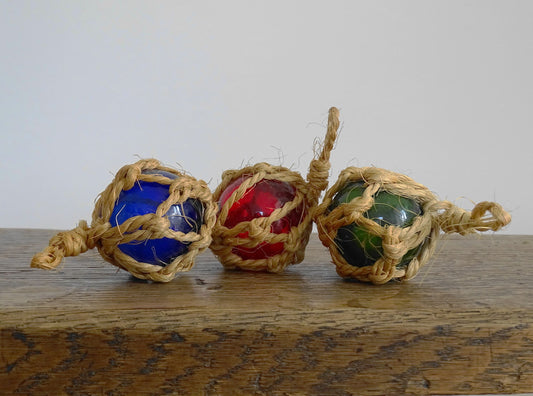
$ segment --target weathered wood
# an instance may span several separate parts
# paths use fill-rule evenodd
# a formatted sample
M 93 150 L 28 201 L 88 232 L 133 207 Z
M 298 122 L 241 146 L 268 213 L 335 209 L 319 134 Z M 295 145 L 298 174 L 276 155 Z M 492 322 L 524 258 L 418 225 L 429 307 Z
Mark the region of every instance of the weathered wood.
M 139 281 L 103 261 L 94 250 L 76 258 L 67 258 L 59 271 L 50 272 L 29 268 L 30 257 L 47 243 L 53 230 L 0 229 L 0 394 L 99 394 L 118 395 L 141 394 L 252 394 L 261 395 L 302 394 L 319 395 L 342 394 L 455 394 L 516 393 L 533 391 L 533 303 L 531 283 L 533 252 L 533 236 L 489 236 L 470 238 L 453 237 L 441 240 L 438 253 L 413 281 L 376 286 L 342 280 L 336 274 L 327 252 L 313 236 L 304 262 L 279 275 L 224 270 L 209 251 L 200 256 L 194 268 L 168 284 L 156 284 Z

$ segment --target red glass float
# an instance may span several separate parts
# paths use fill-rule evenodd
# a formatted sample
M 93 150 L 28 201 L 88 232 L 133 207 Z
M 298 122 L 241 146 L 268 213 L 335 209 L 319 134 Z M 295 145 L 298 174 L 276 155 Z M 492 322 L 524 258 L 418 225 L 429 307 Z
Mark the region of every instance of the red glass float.
M 288 183 L 275 180 L 263 179 L 251 187 L 247 188 L 244 196 L 234 203 L 229 210 L 224 226 L 231 228 L 244 221 L 249 221 L 255 218 L 270 216 L 274 210 L 282 208 L 284 204 L 290 202 L 295 198 L 296 192 L 295 188 Z M 244 259 L 263 259 L 275 256 L 283 252 L 284 242 L 270 244 L 266 242 L 262 242 L 254 248 L 249 248 L 238 246 L 233 248 L 233 253 Z M 270 227 L 270 232 L 277 234 L 288 234 L 291 228 L 296 226 L 301 222 L 304 211 L 303 203 L 280 219 L 273 222 Z M 244 175 L 233 181 L 222 193 L 219 200 L 219 206 L 223 206 L 234 191 L 250 176 Z M 248 238 L 249 230 L 238 234 L 238 238 Z
M 284 167 L 261 163 L 238 170 L 227 170 L 222 175 L 222 181 L 213 194 L 215 199 L 219 204 L 219 211 L 213 231 L 213 243 L 209 246 L 224 267 L 231 269 L 236 268 L 257 271 L 281 272 L 289 265 L 302 262 L 312 228 L 312 212 L 318 203 L 319 196 L 327 186 L 330 165 L 329 160 L 339 125 L 339 111 L 335 108 L 330 108 L 326 136 L 319 156 L 311 161 L 306 182 L 300 174 Z

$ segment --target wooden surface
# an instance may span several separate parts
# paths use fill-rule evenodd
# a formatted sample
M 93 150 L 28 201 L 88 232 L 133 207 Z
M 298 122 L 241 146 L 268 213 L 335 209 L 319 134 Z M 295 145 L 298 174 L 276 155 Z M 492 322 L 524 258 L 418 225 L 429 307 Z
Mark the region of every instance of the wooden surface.
M 225 271 L 210 252 L 202 253 L 193 269 L 167 285 L 142 282 L 104 262 L 95 250 L 74 258 L 67 258 L 59 271 L 49 272 L 28 267 L 33 254 L 43 248 L 54 231 L 42 230 L 0 229 L 0 394 L 95 394 L 116 395 L 149 394 L 220 395 L 228 394 L 275 395 L 454 394 L 523 393 L 533 390 L 533 289 L 532 284 L 533 236 L 448 237 L 440 241 L 437 254 L 413 281 L 376 286 L 343 280 L 337 276 L 326 251 L 313 236 L 304 262 L 279 275 L 272 274 Z

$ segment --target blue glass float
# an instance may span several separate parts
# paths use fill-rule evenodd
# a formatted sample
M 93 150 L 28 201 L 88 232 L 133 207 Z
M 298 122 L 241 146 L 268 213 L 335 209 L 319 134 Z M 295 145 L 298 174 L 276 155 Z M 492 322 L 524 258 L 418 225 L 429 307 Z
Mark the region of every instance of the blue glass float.
M 380 237 L 373 234 L 357 224 L 353 223 L 339 228 L 334 241 L 344 259 L 352 266 L 360 267 L 372 265 L 383 256 L 382 241 Z M 381 189 L 374 196 L 374 205 L 367 211 L 363 215 L 383 227 L 390 226 L 407 227 L 413 224 L 414 219 L 423 214 L 420 206 L 415 200 L 390 193 Z M 347 203 L 362 195 L 365 189 L 363 182 L 349 182 L 336 193 L 328 209 L 331 210 L 343 203 Z M 403 257 L 397 268 L 401 268 L 408 264 L 420 251 L 424 243 L 408 251 Z
M 139 180 L 131 189 L 121 192 L 109 220 L 112 226 L 117 226 L 132 217 L 156 212 L 158 206 L 169 197 L 168 185 L 163 185 L 158 183 Z M 189 243 L 166 238 L 127 242 L 117 246 L 121 251 L 139 262 L 162 266 L 170 264 L 173 260 L 187 252 Z M 191 198 L 180 204 L 172 205 L 165 215 L 169 220 L 171 230 L 185 232 L 199 232 L 203 219 L 204 208 L 199 200 Z M 177 179 L 177 175 L 161 170 L 144 170 L 142 174 L 156 174 L 172 179 Z

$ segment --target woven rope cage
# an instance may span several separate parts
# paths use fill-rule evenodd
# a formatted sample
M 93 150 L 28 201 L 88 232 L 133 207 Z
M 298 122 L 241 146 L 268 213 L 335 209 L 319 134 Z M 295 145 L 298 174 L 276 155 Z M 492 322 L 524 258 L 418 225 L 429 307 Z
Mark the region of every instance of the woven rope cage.
M 511 222 L 511 217 L 499 204 L 492 202 L 480 202 L 470 211 L 460 208 L 448 201 L 441 201 L 425 186 L 404 175 L 375 167 L 366 167 L 362 168 L 350 167 L 341 172 L 337 181 L 325 194 L 322 203 L 318 206 L 314 217 L 322 244 L 328 248 L 339 275 L 345 278 L 352 278 L 376 284 L 384 284 L 392 279 L 405 280 L 413 278 L 434 253 L 436 244 L 441 231 L 445 233 L 458 233 L 462 235 L 487 231 L 496 231 Z M 340 227 L 355 225 L 363 229 L 370 235 L 380 239 L 382 250 L 381 257 L 371 265 L 359 266 L 349 264 L 335 240 Z M 420 205 L 423 212 L 415 217 L 411 225 L 402 228 L 394 225 L 381 225 L 364 215 L 374 204 L 376 194 L 381 191 L 411 199 Z M 364 189 L 363 193 L 349 202 L 343 203 L 333 208 L 331 206 L 335 196 L 347 183 L 360 182 Z M 417 254 L 405 266 L 400 264 L 406 253 L 417 249 Z
M 83 220 L 72 230 L 58 233 L 49 241 L 49 246 L 32 258 L 31 266 L 44 269 L 52 269 L 57 267 L 65 256 L 75 256 L 96 247 L 103 258 L 110 263 L 129 272 L 135 277 L 160 282 L 167 282 L 173 279 L 177 273 L 190 270 L 197 255 L 208 247 L 211 241 L 211 232 L 215 222 L 217 207 L 212 198 L 212 194 L 205 182 L 162 165 L 156 159 L 144 159 L 133 164 L 122 167 L 108 186 L 99 196 L 95 205 L 90 226 Z M 151 182 L 168 187 L 168 197 L 158 205 L 155 212 L 131 217 L 119 225 L 112 226 L 111 218 L 115 204 L 123 191 L 128 191 L 141 182 Z M 187 245 L 187 250 L 164 266 L 138 261 L 121 250 L 120 245 L 131 243 L 138 244 L 162 238 L 167 238 Z M 173 230 L 166 214 L 173 205 L 181 205 L 189 199 L 194 199 L 200 202 L 202 207 L 202 223 L 196 233 L 192 231 L 185 233 Z
M 289 265 L 300 263 L 304 258 L 304 254 L 312 228 L 312 217 L 320 195 L 327 188 L 330 165 L 330 154 L 333 148 L 339 126 L 339 110 L 333 107 L 329 110 L 327 131 L 319 155 L 311 161 L 306 181 L 299 173 L 284 167 L 261 163 L 238 170 L 228 170 L 223 173 L 221 182 L 213 194 L 220 207 L 213 233 L 213 240 L 210 248 L 225 268 L 232 269 L 237 268 L 254 271 L 281 272 Z M 231 207 L 247 194 L 263 180 L 270 180 L 289 184 L 294 190 L 293 198 L 266 216 L 256 217 L 239 223 L 231 227 L 226 225 Z M 259 258 L 242 257 L 238 249 L 258 249 L 266 245 L 282 244 L 283 248 L 278 253 Z M 289 232 L 277 233 L 272 230 L 274 224 L 291 215 L 298 212 L 298 221 L 290 227 Z M 239 178 L 243 180 L 224 203 L 220 203 L 221 196 L 227 188 Z

